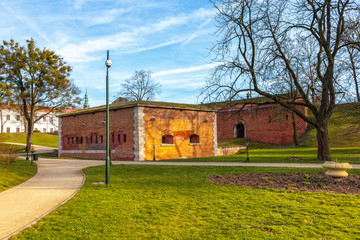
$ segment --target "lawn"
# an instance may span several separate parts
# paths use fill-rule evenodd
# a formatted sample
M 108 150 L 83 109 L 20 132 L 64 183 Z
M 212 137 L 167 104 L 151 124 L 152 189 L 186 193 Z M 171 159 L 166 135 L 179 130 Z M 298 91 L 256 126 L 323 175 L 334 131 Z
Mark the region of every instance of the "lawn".
M 359 196 L 324 193 L 289 192 L 269 189 L 254 189 L 250 188 L 215 184 L 208 180 L 210 176 L 228 174 L 240 174 L 252 172 L 317 172 L 323 170 L 315 169 L 267 168 L 235 167 L 176 166 L 111 166 L 111 182 L 110 186 L 102 185 L 92 185 L 91 182 L 104 180 L 104 167 L 95 167 L 86 169 L 86 181 L 84 187 L 66 204 L 61 206 L 34 225 L 10 239 L 245 239 L 356 239 L 360 234 L 360 217 L 358 209 L 360 202 Z M 360 174 L 354 170 L 350 172 Z
M 32 143 L 32 144 L 37 145 L 52 147 L 58 148 L 58 136 L 47 133 L 39 133 L 35 132 L 33 136 Z M 0 133 L 6 142 L 22 143 L 26 143 L 27 136 L 26 138 L 26 133 Z
M 5 165 L 4 162 L 0 162 L 0 192 L 17 185 L 27 180 L 36 174 L 36 167 L 35 165 L 31 166 L 30 161 L 20 160 L 15 160 L 14 164 L 9 165 Z
M 268 148 L 252 149 L 250 144 L 249 153 L 249 158 L 250 162 L 276 162 L 299 163 L 323 163 L 316 160 L 317 156 L 317 148 L 286 148 L 282 149 L 278 148 Z M 332 159 L 344 162 L 356 163 L 360 163 L 360 147 L 349 147 L 347 148 L 331 148 Z M 244 151 L 240 154 L 226 156 L 208 157 L 200 158 L 180 159 L 166 160 L 167 161 L 177 161 L 200 162 L 243 162 L 247 159 L 246 151 Z M 301 158 L 301 160 L 293 160 L 289 158 L 296 157 Z

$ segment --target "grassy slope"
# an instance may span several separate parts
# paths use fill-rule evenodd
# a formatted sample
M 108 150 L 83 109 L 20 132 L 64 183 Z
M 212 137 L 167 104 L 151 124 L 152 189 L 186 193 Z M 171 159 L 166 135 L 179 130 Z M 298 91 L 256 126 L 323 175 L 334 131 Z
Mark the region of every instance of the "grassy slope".
M 7 167 L 4 163 L 0 162 L 0 192 L 17 185 L 27 180 L 36 174 L 36 167 L 35 165 L 31 166 L 30 161 L 20 160 L 16 160 L 12 165 L 8 166 Z
M 360 163 L 360 103 L 353 103 L 349 104 L 337 105 L 329 122 L 329 133 L 332 157 L 334 160 L 345 161 L 352 163 Z M 301 137 L 301 146 L 295 148 L 291 145 L 287 146 L 283 146 L 273 145 L 247 141 L 242 139 L 229 139 L 219 141 L 219 146 L 224 146 L 244 145 L 248 142 L 250 143 L 250 161 L 255 162 L 316 162 L 317 151 L 316 130 L 313 128 Z M 212 158 L 190 159 L 187 161 L 245 161 L 246 155 L 243 151 L 241 154 L 235 155 Z M 289 160 L 290 157 L 299 157 L 303 160 Z
M 214 184 L 208 180 L 209 176 L 228 174 L 241 174 L 251 172 L 271 172 L 278 171 L 309 172 L 320 171 L 316 169 L 289 169 L 233 167 L 147 166 L 112 166 L 111 171 L 111 186 L 92 185 L 91 182 L 104 180 L 104 167 L 89 168 L 85 170 L 87 178 L 84 186 L 77 195 L 66 204 L 61 206 L 36 224 L 10 239 L 242 239 L 246 238 L 253 239 L 356 239 L 360 234 L 360 216 L 358 212 L 359 196 L 319 193 L 288 192 L 268 189 L 261 189 Z
M 32 141 L 32 144 L 37 145 L 47 146 L 50 147 L 58 147 L 58 137 L 59 136 L 46 133 L 34 133 Z M 4 137 L 4 141 L 18 143 L 26 143 L 26 133 L 2 133 L 0 134 Z

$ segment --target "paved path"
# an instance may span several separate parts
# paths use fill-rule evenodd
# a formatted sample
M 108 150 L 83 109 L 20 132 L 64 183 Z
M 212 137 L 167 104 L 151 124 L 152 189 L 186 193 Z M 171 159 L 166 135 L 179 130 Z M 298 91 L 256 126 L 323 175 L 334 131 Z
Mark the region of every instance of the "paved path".
M 14 234 L 29 226 L 71 198 L 81 187 L 84 180 L 84 176 L 81 169 L 92 166 L 104 165 L 104 161 L 91 160 L 51 159 L 42 158 L 37 162 L 38 168 L 38 173 L 28 181 L 22 184 L 8 190 L 0 193 L 0 239 L 5 239 Z M 113 161 L 114 165 L 128 164 L 129 165 L 165 165 L 172 166 L 176 165 L 187 166 L 241 166 L 264 167 L 288 167 L 311 168 L 321 168 L 321 164 L 295 163 L 263 163 L 241 162 L 181 162 L 147 161 L 143 162 L 125 161 Z M 352 164 L 353 168 L 360 168 L 360 164 Z
M 34 147 L 36 151 L 36 153 L 52 153 L 53 151 L 58 149 L 58 148 L 42 146 L 38 145 L 33 145 L 31 146 L 35 146 Z M 17 145 L 26 146 L 26 144 L 18 143 L 9 142 L 5 142 L 3 143 Z M 21 154 L 24 155 L 26 155 L 26 153 Z
M 172 166 L 170 165 L 185 166 L 241 166 L 262 167 L 280 167 L 303 168 L 322 168 L 322 163 L 266 163 L 244 162 L 175 162 L 153 161 L 144 161 L 140 162 L 130 161 L 113 161 L 112 163 L 115 165 L 120 165 L 124 164 L 129 165 L 167 165 Z M 351 164 L 353 168 L 358 169 L 360 169 L 360 164 Z
M 104 161 L 63 160 L 61 159 L 54 160 L 48 159 L 41 159 L 37 162 L 38 166 L 38 173 L 28 181 L 15 187 L 0 193 L 0 239 L 6 238 L 15 233 L 30 225 L 66 201 L 74 195 L 83 184 L 84 178 L 81 169 L 91 166 L 103 165 Z

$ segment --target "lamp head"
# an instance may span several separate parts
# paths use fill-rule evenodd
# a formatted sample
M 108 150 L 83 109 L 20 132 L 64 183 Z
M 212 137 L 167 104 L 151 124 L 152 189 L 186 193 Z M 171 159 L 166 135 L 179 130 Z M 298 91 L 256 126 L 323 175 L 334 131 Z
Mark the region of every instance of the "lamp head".
M 107 59 L 109 60 L 106 60 L 105 64 L 107 68 L 110 68 L 112 64 L 111 60 Z

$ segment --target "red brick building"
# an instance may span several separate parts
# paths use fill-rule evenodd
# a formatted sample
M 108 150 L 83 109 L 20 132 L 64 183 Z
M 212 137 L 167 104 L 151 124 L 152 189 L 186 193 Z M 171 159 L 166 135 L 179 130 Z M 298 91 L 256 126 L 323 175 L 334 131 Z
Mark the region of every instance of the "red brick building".
M 243 105 L 238 105 L 233 107 L 220 109 L 217 114 L 217 128 L 218 140 L 234 138 L 243 138 L 260 142 L 283 145 L 293 142 L 293 136 L 294 130 L 293 125 L 292 116 L 290 111 L 278 105 L 272 104 L 265 104 L 267 105 L 255 106 L 247 105 L 242 108 Z M 307 123 L 297 116 L 295 116 L 296 127 L 298 136 L 300 136 L 306 131 Z M 306 114 L 306 107 L 298 107 L 299 110 Z
M 109 121 L 110 129 L 110 158 L 114 160 L 133 160 L 138 161 L 151 160 L 155 157 L 156 160 L 167 159 L 213 156 L 217 154 L 217 139 L 216 116 L 215 111 L 205 106 L 186 104 L 167 103 L 159 102 L 124 102 L 110 105 L 110 117 Z M 61 115 L 59 122 L 59 157 L 74 157 L 96 159 L 105 159 L 106 138 L 105 119 L 105 106 L 85 109 L 75 111 Z

